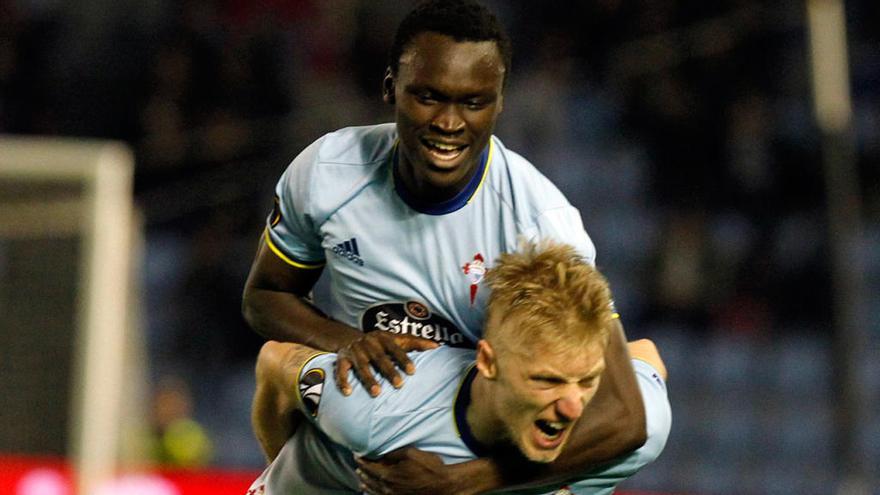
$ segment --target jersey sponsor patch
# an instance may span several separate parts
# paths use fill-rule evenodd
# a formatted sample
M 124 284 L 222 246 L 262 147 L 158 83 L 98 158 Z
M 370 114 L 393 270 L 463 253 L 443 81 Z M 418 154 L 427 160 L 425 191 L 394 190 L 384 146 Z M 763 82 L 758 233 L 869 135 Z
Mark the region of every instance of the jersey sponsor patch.
M 302 377 L 299 382 L 299 390 L 303 406 L 308 413 L 313 417 L 317 415 L 325 379 L 325 374 L 323 369 L 319 368 L 315 368 L 307 371 Z
M 361 329 L 365 332 L 380 330 L 395 334 L 410 335 L 431 340 L 436 342 L 454 347 L 472 348 L 473 346 L 452 322 L 436 313 L 432 313 L 427 305 L 421 302 L 412 300 L 404 302 L 385 302 L 374 305 L 365 310 L 361 317 Z

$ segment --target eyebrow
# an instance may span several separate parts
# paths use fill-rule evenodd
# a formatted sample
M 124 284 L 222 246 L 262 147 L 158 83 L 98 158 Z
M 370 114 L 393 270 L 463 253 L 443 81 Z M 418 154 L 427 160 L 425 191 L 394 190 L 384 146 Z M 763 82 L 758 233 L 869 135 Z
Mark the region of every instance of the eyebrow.
M 567 381 L 567 378 L 561 374 L 550 370 L 542 370 L 529 375 L 529 378 L 536 379 L 556 381 L 556 380 L 563 381 Z M 578 381 L 595 378 L 599 376 L 604 372 L 606 365 L 603 358 L 602 362 L 596 364 L 587 374 L 579 378 Z
M 592 377 L 600 375 L 605 371 L 606 367 L 606 363 L 603 357 L 598 364 L 593 368 L 587 376 Z
M 589 372 L 590 373 L 583 378 L 594 378 L 600 376 L 604 371 L 606 367 L 603 362 L 603 364 L 597 368 L 595 368 Z
M 497 100 L 498 96 L 497 92 L 472 92 L 454 97 L 444 91 L 428 85 L 414 83 L 406 86 L 405 91 L 413 93 L 427 92 L 441 99 L 462 101 L 477 98 L 483 98 L 490 101 L 494 101 Z

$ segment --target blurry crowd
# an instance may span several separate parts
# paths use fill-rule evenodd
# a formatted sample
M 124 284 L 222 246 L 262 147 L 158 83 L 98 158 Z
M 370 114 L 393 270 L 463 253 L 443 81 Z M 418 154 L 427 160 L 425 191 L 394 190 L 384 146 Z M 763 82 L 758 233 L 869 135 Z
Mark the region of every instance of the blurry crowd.
M 629 333 L 638 336 L 672 326 L 696 338 L 725 332 L 762 342 L 796 333 L 828 337 L 832 315 L 826 209 L 819 134 L 812 112 L 804 2 L 624 0 L 535 2 L 487 1 L 507 25 L 514 43 L 513 65 L 497 136 L 544 171 L 580 210 L 598 251 L 598 263 L 608 274 Z M 83 136 L 124 140 L 136 150 L 136 193 L 147 231 L 146 290 L 148 336 L 156 383 L 167 383 L 165 374 L 192 376 L 218 385 L 193 385 L 196 415 L 216 413 L 219 397 L 235 397 L 244 379 L 227 377 L 231 371 L 249 370 L 261 340 L 249 331 L 239 315 L 240 294 L 278 176 L 298 151 L 321 134 L 340 127 L 392 120 L 391 110 L 380 101 L 380 83 L 394 27 L 413 3 L 391 0 L 230 0 L 141 2 L 98 0 L 79 2 L 0 0 L 0 133 Z M 880 112 L 880 3 L 865 0 L 847 2 L 854 122 L 866 234 L 861 252 L 868 262 L 867 278 L 875 294 L 880 284 Z M 870 314 L 880 317 L 880 306 L 874 297 Z M 226 457 L 219 461 L 246 462 L 249 458 Z

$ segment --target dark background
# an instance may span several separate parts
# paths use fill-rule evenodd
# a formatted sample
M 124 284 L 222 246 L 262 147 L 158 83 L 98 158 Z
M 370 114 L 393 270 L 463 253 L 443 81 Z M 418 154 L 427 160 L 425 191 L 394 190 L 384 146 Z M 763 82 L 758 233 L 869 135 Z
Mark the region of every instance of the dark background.
M 486 2 L 501 16 L 514 42 L 514 62 L 497 135 L 551 178 L 580 210 L 598 251 L 598 266 L 608 274 L 630 338 L 653 337 L 668 364 L 675 425 L 664 455 L 626 485 L 631 488 L 714 493 L 832 493 L 842 471 L 835 446 L 832 278 L 820 134 L 813 117 L 805 4 L 801 2 L 622 0 Z M 253 361 L 261 341 L 240 319 L 240 293 L 272 200 L 273 185 L 292 158 L 313 139 L 340 127 L 392 120 L 391 109 L 380 101 L 380 84 L 394 28 L 414 2 L 385 0 L 74 1 L 0 1 L 0 133 L 107 138 L 126 141 L 136 153 L 136 199 L 146 221 L 145 310 L 151 380 L 157 390 L 170 382 L 192 398 L 192 416 L 205 427 L 215 447 L 209 462 L 220 466 L 259 467 L 262 461 L 248 426 Z M 858 426 L 860 451 L 868 466 L 880 466 L 880 326 L 880 12 L 877 1 L 847 2 L 850 77 L 864 230 L 850 250 L 863 258 L 866 289 L 860 322 L 868 333 L 867 361 L 858 363 L 857 383 L 872 415 Z

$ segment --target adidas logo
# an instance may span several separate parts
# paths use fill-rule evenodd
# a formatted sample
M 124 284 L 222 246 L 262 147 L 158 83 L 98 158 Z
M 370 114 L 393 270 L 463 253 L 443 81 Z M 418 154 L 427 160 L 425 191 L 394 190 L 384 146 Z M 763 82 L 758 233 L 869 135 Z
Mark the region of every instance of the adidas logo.
M 359 266 L 364 266 L 364 262 L 359 255 L 359 252 L 356 239 L 354 237 L 346 241 L 338 244 L 333 247 L 332 251 L 336 254 L 353 262 Z

